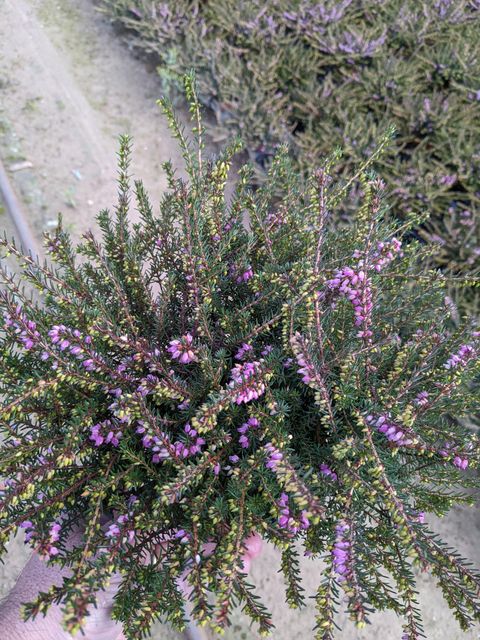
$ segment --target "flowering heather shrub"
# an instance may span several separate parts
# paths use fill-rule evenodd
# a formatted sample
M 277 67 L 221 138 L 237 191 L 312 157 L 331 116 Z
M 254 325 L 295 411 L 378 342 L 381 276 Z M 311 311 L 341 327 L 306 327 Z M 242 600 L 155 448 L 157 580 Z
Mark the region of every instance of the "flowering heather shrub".
M 435 245 L 435 263 L 458 274 L 480 271 L 480 2 L 476 0 L 256 0 L 222 0 L 203 2 L 196 0 L 100 0 L 105 12 L 132 33 L 134 45 L 156 55 L 164 86 L 175 84 L 191 67 L 197 71 L 200 94 L 204 103 L 217 114 L 219 139 L 238 131 L 261 166 L 271 158 L 279 141 L 288 140 L 302 168 L 318 165 L 335 144 L 343 148 L 345 154 L 335 171 L 346 176 L 369 155 L 377 139 L 394 122 L 397 132 L 395 143 L 381 159 L 379 170 L 391 192 L 396 215 L 403 218 L 410 212 L 428 211 L 432 217 L 416 232 Z M 356 208 L 346 203 L 334 213 L 342 217 Z M 468 301 L 475 297 L 473 288 L 464 293 Z
M 444 277 L 423 267 L 424 248 L 409 238 L 409 226 L 387 223 L 382 181 L 368 171 L 370 159 L 344 182 L 333 179 L 335 156 L 311 174 L 305 189 L 283 148 L 275 158 L 263 186 L 251 190 L 251 168 L 242 167 L 232 199 L 225 198 L 225 185 L 236 145 L 231 146 L 215 161 L 202 158 L 201 121 L 195 122 L 196 144 L 186 141 L 167 102 L 162 104 L 184 152 L 189 179 L 184 182 L 165 164 L 170 186 L 155 214 L 140 181 L 129 185 L 130 141 L 123 137 L 119 157 L 119 199 L 113 213 L 99 213 L 100 239 L 88 232 L 77 248 L 61 228 L 45 242 L 52 262 L 37 262 L 3 239 L 4 252 L 17 258 L 22 268 L 19 277 L 3 268 L 0 388 L 2 393 L 0 471 L 6 482 L 0 500 L 1 547 L 21 527 L 29 544 L 50 562 L 71 568 L 71 575 L 27 605 L 26 614 L 35 617 L 55 601 L 63 602 L 67 630 L 79 629 L 88 606 L 116 571 L 123 575 L 113 614 L 123 622 L 128 639 L 143 637 L 157 616 L 180 627 L 185 623 L 180 576 L 190 585 L 194 619 L 222 630 L 237 602 L 265 634 L 273 623 L 243 571 L 242 556 L 246 539 L 254 531 L 281 549 L 287 603 L 294 608 L 304 605 L 298 565 L 299 550 L 323 561 L 318 570 L 316 639 L 332 639 L 335 610 L 343 601 L 356 625 L 365 625 L 372 609 L 393 609 L 404 621 L 404 639 L 418 639 L 422 628 L 416 601 L 414 567 L 432 572 L 463 629 L 480 619 L 480 575 L 430 531 L 424 513 L 444 514 L 455 503 L 470 503 L 480 456 L 479 439 L 448 416 L 461 417 L 478 408 L 479 398 L 468 390 L 479 369 L 480 334 L 471 327 L 452 331 L 444 298 Z M 341 235 L 330 227 L 330 219 L 352 188 L 362 192 L 353 223 Z M 70 532 L 84 523 L 83 545 L 66 545 Z M 185 81 L 195 121 L 200 114 L 191 78 Z M 128 222 L 130 208 L 138 210 L 139 223 Z M 33 284 L 41 299 L 27 293 Z

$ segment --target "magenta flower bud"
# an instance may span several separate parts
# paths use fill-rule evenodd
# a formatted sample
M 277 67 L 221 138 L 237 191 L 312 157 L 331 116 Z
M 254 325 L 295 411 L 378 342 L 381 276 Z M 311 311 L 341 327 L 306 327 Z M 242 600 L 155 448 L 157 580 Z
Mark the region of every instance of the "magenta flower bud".
M 457 455 L 457 456 L 454 457 L 453 462 L 454 466 L 455 466 L 460 469 L 465 470 L 468 466 L 468 459 L 464 459 Z
M 120 535 L 120 530 L 117 524 L 113 524 L 111 525 L 110 525 L 108 530 L 106 534 L 105 534 L 107 538 L 112 538 L 116 537 Z
M 246 435 L 242 435 L 239 439 L 239 442 L 242 448 L 247 448 L 249 445 L 249 440 Z
M 172 340 L 166 350 L 171 354 L 172 359 L 176 359 L 184 365 L 197 360 L 196 355 L 192 347 L 193 339 L 192 334 L 188 333 L 180 339 Z
M 238 350 L 235 356 L 235 359 L 239 360 L 243 360 L 246 356 L 247 354 L 252 353 L 253 353 L 253 347 L 249 344 L 245 343 L 244 342 Z

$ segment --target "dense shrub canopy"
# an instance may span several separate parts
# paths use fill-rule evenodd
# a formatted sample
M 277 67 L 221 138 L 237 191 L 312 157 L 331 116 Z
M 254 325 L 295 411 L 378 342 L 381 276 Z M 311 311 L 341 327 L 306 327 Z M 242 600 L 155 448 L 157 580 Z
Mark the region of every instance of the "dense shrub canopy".
M 436 244 L 436 263 L 455 272 L 480 270 L 480 7 L 478 0 L 322 0 L 223 0 L 203 2 L 196 0 L 101 0 L 101 6 L 112 16 L 132 31 L 137 46 L 158 55 L 164 87 L 176 82 L 192 67 L 197 71 L 201 99 L 216 112 L 221 137 L 234 130 L 246 141 L 252 156 L 262 165 L 270 159 L 279 141 L 288 141 L 301 166 L 314 166 L 338 143 L 345 153 L 336 170 L 348 175 L 352 167 L 369 155 L 379 136 L 393 123 L 397 131 L 395 143 L 382 158 L 380 171 L 391 192 L 396 214 L 402 216 L 411 211 L 428 211 L 432 217 L 421 229 L 422 237 Z
M 223 629 L 237 601 L 265 633 L 273 624 L 241 569 L 244 538 L 255 531 L 282 549 L 287 602 L 295 608 L 304 604 L 298 568 L 299 542 L 313 559 L 319 558 L 316 638 L 333 638 L 334 614 L 342 598 L 356 624 L 364 625 L 372 608 L 391 608 L 404 619 L 404 638 L 415 640 L 421 636 L 413 567 L 432 571 L 463 628 L 480 619 L 480 575 L 433 534 L 425 522 L 425 512 L 445 513 L 454 502 L 469 502 L 474 481 L 466 469 L 479 466 L 479 440 L 447 416 L 461 417 L 478 408 L 479 398 L 468 390 L 479 363 L 480 335 L 470 327 L 452 331 L 442 275 L 424 268 L 420 243 L 408 238 L 410 223 L 395 226 L 387 222 L 382 180 L 367 171 L 371 158 L 344 182 L 334 179 L 336 156 L 311 173 L 305 187 L 283 149 L 274 160 L 265 183 L 253 192 L 249 167 L 243 167 L 230 202 L 224 192 L 235 145 L 214 161 L 201 157 L 201 127 L 191 78 L 186 80 L 199 147 L 187 143 L 166 102 L 164 108 L 184 151 L 189 181 L 180 180 L 167 163 L 169 187 L 155 215 L 141 182 L 129 183 L 129 139 L 121 140 L 119 198 L 113 214 L 100 213 L 101 240 L 87 232 L 82 245 L 75 248 L 61 229 L 46 241 L 53 264 L 36 262 L 5 240 L 1 246 L 22 265 L 20 278 L 1 267 L 4 326 L 0 339 L 1 432 L 0 473 L 8 481 L 0 497 L 1 545 L 21 526 L 30 544 L 50 562 L 71 567 L 72 575 L 30 604 L 26 612 L 34 616 L 54 601 L 63 601 L 67 629 L 77 630 L 89 604 L 115 571 L 123 576 L 114 611 L 130 639 L 142 637 L 157 616 L 181 626 L 184 619 L 180 575 L 191 584 L 194 618 Z M 330 224 L 331 216 L 353 189 L 362 200 L 348 229 L 339 234 Z M 81 546 L 67 547 L 70 531 L 85 522 L 85 536 Z M 136 225 L 128 222 L 132 199 L 141 219 Z M 39 290 L 39 303 L 24 291 L 22 283 Z

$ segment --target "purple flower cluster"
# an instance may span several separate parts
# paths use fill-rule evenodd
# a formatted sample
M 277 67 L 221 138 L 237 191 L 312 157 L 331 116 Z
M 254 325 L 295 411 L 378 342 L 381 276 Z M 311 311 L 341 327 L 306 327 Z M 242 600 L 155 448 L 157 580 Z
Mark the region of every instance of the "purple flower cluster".
M 193 339 L 192 334 L 188 333 L 179 339 L 171 340 L 166 350 L 171 354 L 172 359 L 177 359 L 180 363 L 185 364 L 195 361 L 198 359 L 193 348 Z
M 9 328 L 14 331 L 18 340 L 26 350 L 30 350 L 37 344 L 40 339 L 40 335 L 36 328 L 36 323 L 33 321 L 28 319 L 22 311 L 21 305 L 17 305 L 15 312 L 15 317 L 8 313 L 4 313 L 5 328 Z
M 429 396 L 428 392 L 424 391 L 420 391 L 417 395 L 414 400 L 415 404 L 420 407 L 424 407 L 428 405 L 429 401 Z
M 250 445 L 250 441 L 247 435 L 250 429 L 254 428 L 258 428 L 260 423 L 255 417 L 251 417 L 236 430 L 241 434 L 239 441 L 241 448 L 246 448 Z
M 241 284 L 242 282 L 246 282 L 252 278 L 254 274 L 253 275 L 253 270 L 251 266 L 248 266 L 242 273 L 237 276 L 236 281 L 237 284 Z
M 357 336 L 363 338 L 371 339 L 373 334 L 370 328 L 371 322 L 371 313 L 373 305 L 372 298 L 371 282 L 364 270 L 355 270 L 350 267 L 345 267 L 336 271 L 333 278 L 327 281 L 327 285 L 329 289 L 337 292 L 351 302 L 353 306 L 355 318 L 355 325 L 363 328 L 358 331 Z
M 287 530 L 290 534 L 295 535 L 299 532 L 309 528 L 310 524 L 306 511 L 302 510 L 300 517 L 295 517 L 289 506 L 289 497 L 286 493 L 282 493 L 280 498 L 277 502 L 277 505 L 280 511 L 280 515 L 278 519 L 278 523 L 281 528 Z
M 125 424 L 127 425 L 131 423 L 133 419 L 131 406 L 129 405 L 127 397 L 123 397 L 123 391 L 120 389 L 115 389 L 110 391 L 116 396 L 114 402 L 110 404 L 108 408 L 112 414 L 121 424 Z M 137 393 L 141 394 L 137 389 Z
M 155 388 L 160 381 L 158 377 L 152 374 L 147 374 L 145 377 L 140 379 L 136 390 L 138 394 L 139 394 L 143 397 L 145 397 L 151 393 Z
M 231 277 L 235 280 L 236 284 L 240 284 L 248 282 L 252 278 L 254 274 L 251 265 L 247 265 L 247 266 L 240 269 L 234 265 L 232 265 L 229 272 Z
M 235 359 L 241 361 L 245 359 L 249 356 L 253 354 L 253 346 L 247 343 L 242 343 L 241 347 L 240 347 L 235 355 Z
M 158 463 L 173 456 L 180 458 L 186 458 L 201 452 L 202 448 L 205 443 L 204 439 L 198 436 L 198 432 L 187 423 L 184 428 L 184 431 L 188 439 L 187 442 L 179 440 L 171 443 L 168 434 L 162 433 L 160 435 L 151 435 L 147 433 L 147 429 L 143 421 L 138 421 L 136 433 L 143 434 L 141 442 L 144 448 L 149 449 L 153 452 L 152 459 L 152 463 Z
M 136 434 L 143 434 L 141 440 L 142 446 L 146 449 L 151 449 L 153 453 L 152 462 L 157 463 L 163 460 L 171 457 L 171 451 L 173 451 L 170 445 L 170 440 L 167 434 L 161 432 L 160 435 L 151 435 L 147 432 L 147 428 L 142 420 L 139 420 L 136 430 Z
M 45 555 L 48 557 L 58 555 L 59 550 L 54 544 L 60 539 L 61 525 L 55 522 L 51 527 L 49 533 L 49 538 L 45 552 Z
M 436 0 L 433 4 L 432 8 L 440 20 L 447 20 L 453 24 L 459 24 L 472 18 L 470 14 L 479 9 L 479 4 L 478 0 L 474 0 L 465 4 L 456 2 L 456 0 Z
M 371 281 L 367 274 L 369 269 L 379 272 L 398 255 L 403 255 L 401 249 L 401 243 L 398 239 L 394 238 L 390 241 L 378 243 L 369 265 L 361 252 L 355 250 L 353 257 L 359 259 L 358 265 L 354 268 L 347 266 L 337 270 L 332 278 L 326 282 L 327 287 L 332 291 L 348 299 L 353 307 L 355 319 L 355 325 L 360 328 L 356 336 L 370 341 L 373 335 L 371 328 L 372 320 L 371 315 L 373 307 Z M 324 294 L 320 292 L 319 297 L 323 298 Z
M 53 344 L 57 344 L 62 351 L 66 349 L 70 344 L 68 339 L 63 337 L 66 332 L 68 331 L 66 325 L 54 325 L 51 330 L 49 330 L 48 334 L 52 343 Z
M 162 433 L 161 436 L 153 435 L 155 436 L 145 435 L 141 438 L 142 446 L 146 449 L 151 449 L 153 453 L 152 458 L 152 463 L 158 463 L 171 457 L 171 451 L 165 442 L 169 442 L 167 434 Z M 136 432 L 139 433 L 143 433 L 146 427 L 138 426 Z
M 50 527 L 48 540 L 46 542 L 42 542 L 38 550 L 40 554 L 48 560 L 50 557 L 58 555 L 59 551 L 55 544 L 60 539 L 61 525 L 54 522 Z M 20 528 L 26 529 L 25 542 L 28 542 L 36 537 L 36 532 L 35 528 L 32 522 L 27 520 L 20 524 Z
M 414 512 L 413 516 L 412 516 L 415 521 L 421 524 L 424 524 L 425 522 L 425 512 L 421 511 L 416 511 L 418 512 Z
M 319 468 L 321 474 L 329 478 L 334 481 L 338 481 L 338 477 L 337 475 L 327 464 L 323 463 L 322 463 Z
M 457 180 L 458 179 L 457 174 L 445 174 L 447 175 L 443 175 L 438 178 L 438 184 L 446 187 L 449 188 L 454 185 Z
M 461 367 L 465 367 L 469 361 L 479 356 L 476 349 L 473 344 L 463 344 L 455 354 L 451 355 L 447 361 L 444 366 L 447 369 L 453 369 Z
M 288 11 L 284 12 L 283 16 L 286 20 L 297 23 L 305 29 L 312 30 L 320 29 L 321 33 L 325 32 L 323 26 L 340 21 L 343 17 L 347 8 L 349 7 L 353 0 L 341 0 L 329 6 L 325 3 L 314 3 L 312 6 L 310 3 L 302 4 L 298 12 Z
M 264 447 L 266 453 L 267 459 L 266 464 L 266 468 L 275 471 L 278 464 L 283 458 L 283 454 L 269 441 Z
M 121 426 L 108 419 L 96 424 L 91 427 L 91 431 L 89 439 L 93 441 L 95 447 L 99 447 L 103 444 L 111 444 L 116 447 L 117 447 L 122 436 Z
M 301 352 L 296 354 L 298 366 L 301 368 L 296 371 L 302 376 L 302 383 L 309 384 L 314 381 L 316 376 L 315 369 L 312 362 L 308 359 L 304 353 Z
M 385 242 L 379 242 L 377 245 L 377 250 L 373 257 L 373 267 L 376 272 L 380 272 L 386 266 L 395 259 L 396 256 L 403 256 L 402 247 L 402 243 L 396 238 L 392 238 L 392 240 Z
M 181 544 L 186 544 L 190 542 L 191 538 L 190 534 L 188 534 L 184 529 L 180 529 L 174 534 L 174 538 L 180 541 Z
M 60 238 L 48 237 L 45 242 L 45 245 L 47 252 L 52 254 L 53 255 L 57 254 L 61 246 Z
M 278 211 L 267 214 L 266 218 L 266 222 L 268 226 L 273 227 L 278 227 L 282 226 L 287 223 L 286 214 L 285 216 L 285 211 Z
M 394 423 L 388 415 L 383 414 L 379 416 L 368 415 L 365 421 L 372 426 L 376 427 L 379 432 L 385 435 L 389 442 L 398 447 L 401 446 L 410 446 L 413 442 L 412 438 L 405 432 L 405 428 Z
M 133 525 L 133 519 L 134 513 L 132 507 L 139 499 L 135 496 L 130 496 L 128 503 L 129 508 L 127 514 L 123 514 L 118 517 L 115 523 L 111 524 L 105 536 L 113 540 L 117 539 L 121 536 L 125 535 L 127 541 L 131 544 L 134 542 L 136 534 Z
M 61 351 L 67 350 L 76 358 L 82 361 L 82 366 L 88 371 L 95 371 L 103 359 L 96 353 L 91 352 L 89 348 L 92 343 L 92 339 L 90 335 L 85 336 L 77 329 L 71 329 L 63 325 L 54 325 L 48 333 L 51 343 L 57 347 Z M 41 358 L 48 359 L 48 354 L 45 353 Z
M 108 530 L 106 534 L 105 533 L 106 537 L 111 538 L 115 538 L 119 536 L 120 534 L 120 529 L 118 525 L 114 523 L 110 525 Z
M 228 386 L 235 391 L 234 403 L 238 404 L 247 403 L 254 399 L 258 399 L 265 391 L 265 384 L 262 378 L 262 366 L 259 360 L 242 364 L 236 364 L 231 371 L 231 380 Z
M 25 538 L 25 542 L 29 541 L 34 537 L 35 533 L 35 528 L 32 522 L 28 520 L 26 520 L 20 524 L 20 528 L 25 529 L 26 533 Z
M 443 457 L 448 457 L 454 455 L 452 462 L 453 465 L 462 470 L 466 470 L 469 464 L 468 458 L 464 457 L 457 451 L 452 443 L 445 443 L 439 453 Z
M 469 463 L 467 458 L 463 458 L 457 455 L 456 455 L 453 460 L 453 464 L 458 468 L 462 470 L 468 469 L 467 468 Z
M 336 45 L 337 50 L 344 53 L 354 55 L 360 55 L 366 57 L 370 57 L 374 55 L 381 46 L 385 43 L 387 34 L 386 31 L 376 39 L 370 40 L 365 40 L 362 35 L 349 31 L 345 31 L 343 35 L 343 40 Z
M 265 37 L 271 37 L 277 32 L 278 24 L 273 17 L 262 12 L 253 20 L 245 23 L 245 27 L 251 31 L 255 31 L 259 34 L 261 34 Z
M 339 582 L 345 582 L 349 577 L 351 573 L 351 563 L 350 542 L 347 537 L 350 529 L 349 525 L 344 522 L 339 522 L 336 527 L 336 537 L 332 552 L 333 565 Z
M 183 457 L 183 458 L 195 455 L 201 451 L 203 445 L 205 445 L 205 441 L 204 438 L 198 436 L 198 432 L 187 423 L 184 428 L 184 431 L 190 441 L 188 444 L 178 441 L 173 443 L 173 446 L 177 455 Z
M 305 341 L 297 331 L 291 340 L 291 345 L 295 355 L 298 364 L 300 368 L 296 371 L 302 376 L 302 382 L 317 389 L 317 384 L 311 384 L 316 382 L 317 374 L 314 365 L 307 351 Z

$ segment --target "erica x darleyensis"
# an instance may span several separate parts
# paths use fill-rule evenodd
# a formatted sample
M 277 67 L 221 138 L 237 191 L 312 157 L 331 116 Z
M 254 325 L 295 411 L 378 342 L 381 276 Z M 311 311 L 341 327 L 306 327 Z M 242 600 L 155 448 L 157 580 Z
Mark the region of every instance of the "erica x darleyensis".
M 423 248 L 409 237 L 409 224 L 394 227 L 384 219 L 386 204 L 381 181 L 368 171 L 375 155 L 344 183 L 331 179 L 336 153 L 305 182 L 292 169 L 285 149 L 275 159 L 265 184 L 252 191 L 250 169 L 243 166 L 230 201 L 224 195 L 235 144 L 213 161 L 202 155 L 202 127 L 192 79 L 185 82 L 196 130 L 195 142 L 187 141 L 168 104 L 162 103 L 184 154 L 189 181 L 178 178 L 169 164 L 165 168 L 170 188 L 155 213 L 141 182 L 129 183 L 130 140 L 122 138 L 119 156 L 119 199 L 114 211 L 99 214 L 100 238 L 89 232 L 77 248 L 61 228 L 45 241 L 50 260 L 38 262 L 4 239 L 0 245 L 19 262 L 18 276 L 2 265 L 0 300 L 5 323 L 0 338 L 1 449 L 0 474 L 7 480 L 0 496 L 0 540 L 3 546 L 18 527 L 48 562 L 70 567 L 70 576 L 26 607 L 30 617 L 42 612 L 53 602 L 62 602 L 67 630 L 78 630 L 88 608 L 113 575 L 122 575 L 113 611 L 130 639 L 143 637 L 157 616 L 181 628 L 185 623 L 181 578 L 188 582 L 194 619 L 219 631 L 229 623 L 232 607 L 239 601 L 264 634 L 274 623 L 244 575 L 244 546 L 253 532 L 262 536 L 281 549 L 287 601 L 293 608 L 304 605 L 297 558 L 300 543 L 318 573 L 316 638 L 332 639 L 335 609 L 344 604 L 357 625 L 365 625 L 372 608 L 393 608 L 403 619 L 405 638 L 417 640 L 422 629 L 415 597 L 414 567 L 432 571 L 463 628 L 480 619 L 480 576 L 437 537 L 428 527 L 428 511 L 443 515 L 453 503 L 472 500 L 463 490 L 476 484 L 469 471 L 479 465 L 479 440 L 458 421 L 479 408 L 477 387 L 479 335 L 469 324 L 457 331 L 450 322 L 442 275 L 423 268 Z M 353 224 L 340 232 L 331 225 L 331 217 L 353 190 L 362 200 Z M 66 538 L 84 523 L 83 543 L 69 548 Z M 131 226 L 127 216 L 132 205 L 139 211 L 140 223 Z M 39 304 L 29 295 L 32 287 L 39 291 Z M 111 522 L 107 530 L 99 525 L 106 516 Z

